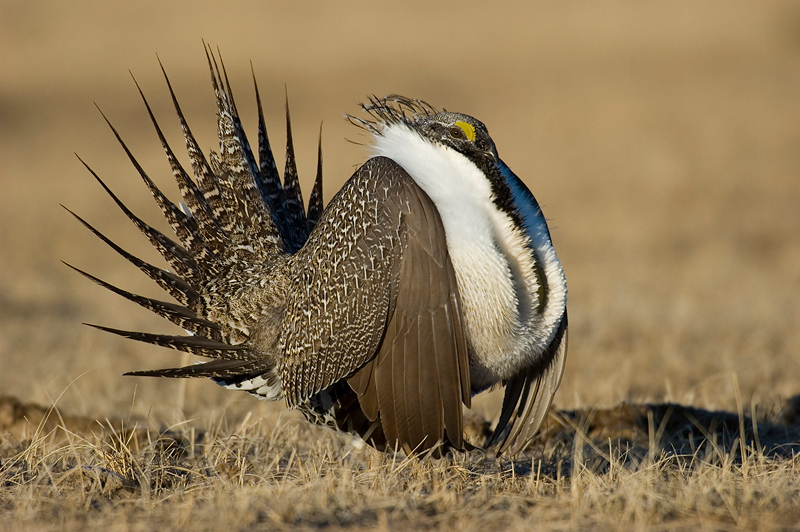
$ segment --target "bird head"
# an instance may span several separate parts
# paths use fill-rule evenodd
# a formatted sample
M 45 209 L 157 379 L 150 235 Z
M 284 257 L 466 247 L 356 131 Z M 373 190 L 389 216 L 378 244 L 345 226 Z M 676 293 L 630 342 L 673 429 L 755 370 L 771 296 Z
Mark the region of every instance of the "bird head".
M 391 95 L 381 98 L 371 97 L 368 102 L 360 105 L 370 116 L 369 120 L 346 115 L 348 120 L 376 136 L 382 136 L 388 128 L 399 126 L 404 127 L 418 134 L 422 139 L 457 151 L 472 161 L 480 168 L 486 170 L 497 163 L 499 159 L 496 147 L 485 125 L 480 121 L 469 115 L 437 109 L 426 102 L 397 95 Z

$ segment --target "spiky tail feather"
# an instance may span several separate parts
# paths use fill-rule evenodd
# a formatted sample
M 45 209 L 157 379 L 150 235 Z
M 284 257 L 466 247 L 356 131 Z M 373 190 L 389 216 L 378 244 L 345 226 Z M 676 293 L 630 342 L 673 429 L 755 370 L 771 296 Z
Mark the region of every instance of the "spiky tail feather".
M 220 154 L 204 155 L 189 127 L 163 65 L 159 62 L 182 130 L 194 178 L 185 170 L 169 145 L 138 83 L 134 80 L 163 149 L 182 197 L 183 209 L 170 201 L 143 169 L 108 119 L 103 115 L 114 135 L 154 198 L 177 238 L 177 242 L 158 231 L 133 214 L 90 167 L 80 160 L 123 212 L 161 254 L 172 271 L 156 267 L 127 252 L 72 211 L 67 210 L 91 232 L 147 275 L 176 300 L 177 304 L 140 296 L 119 288 L 70 265 L 77 272 L 107 289 L 165 318 L 190 332 L 188 337 L 120 330 L 96 325 L 91 326 L 113 334 L 210 358 L 210 362 L 185 367 L 133 372 L 129 375 L 176 377 L 207 377 L 240 381 L 274 369 L 274 362 L 254 350 L 247 340 L 247 330 L 239 324 L 212 318 L 212 314 L 240 289 L 259 280 L 265 270 L 253 267 L 296 252 L 304 243 L 322 213 L 322 191 L 321 134 L 317 173 L 306 217 L 295 162 L 287 98 L 286 114 L 287 126 L 286 166 L 282 185 L 269 142 L 258 87 L 253 74 L 258 113 L 258 162 L 253 154 L 237 111 L 228 77 L 221 57 L 204 44 L 216 100 Z

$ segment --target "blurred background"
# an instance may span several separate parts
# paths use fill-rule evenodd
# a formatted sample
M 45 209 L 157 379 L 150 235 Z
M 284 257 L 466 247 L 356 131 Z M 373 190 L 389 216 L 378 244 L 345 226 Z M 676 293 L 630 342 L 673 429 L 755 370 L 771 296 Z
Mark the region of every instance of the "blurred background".
M 367 156 L 365 135 L 342 119 L 370 94 L 400 93 L 484 120 L 504 160 L 524 180 L 543 206 L 569 281 L 570 349 L 566 373 L 555 403 L 560 407 L 610 406 L 621 401 L 676 401 L 709 408 L 735 409 L 737 398 L 771 411 L 800 391 L 800 2 L 473 2 L 194 2 L 0 2 L 0 392 L 94 416 L 151 415 L 162 420 L 227 409 L 241 413 L 275 408 L 243 395 L 224 391 L 207 381 L 180 382 L 119 376 L 125 371 L 187 363 L 180 353 L 119 339 L 81 325 L 83 321 L 127 329 L 175 332 L 171 325 L 80 277 L 59 262 L 63 260 L 118 285 L 149 296 L 165 297 L 146 277 L 83 229 L 59 204 L 69 207 L 126 248 L 159 265 L 159 258 L 73 155 L 76 151 L 138 215 L 168 231 L 147 191 L 97 111 L 95 102 L 115 125 L 148 172 L 174 200 L 178 197 L 167 165 L 128 70 L 140 83 L 176 151 L 182 142 L 156 56 L 161 58 L 201 146 L 216 147 L 214 105 L 201 39 L 221 50 L 246 129 L 255 137 L 255 109 L 250 62 L 257 78 L 276 155 L 282 165 L 284 92 L 288 90 L 302 183 L 308 192 L 315 167 L 317 135 L 322 121 L 326 200 Z

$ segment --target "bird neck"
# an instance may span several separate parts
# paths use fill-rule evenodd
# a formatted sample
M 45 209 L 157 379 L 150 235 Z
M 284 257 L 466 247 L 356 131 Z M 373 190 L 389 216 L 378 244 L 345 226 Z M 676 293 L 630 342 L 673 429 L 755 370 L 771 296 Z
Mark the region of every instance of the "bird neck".
M 404 124 L 391 124 L 375 137 L 374 154 L 389 157 L 398 163 L 432 199 L 438 209 L 445 230 L 449 254 L 456 273 L 469 336 L 475 357 L 473 366 L 481 386 L 494 384 L 497 380 L 506 379 L 545 351 L 555 334 L 566 305 L 566 281 L 551 242 L 546 222 L 532 194 L 504 163 L 499 160 L 500 186 L 508 187 L 504 196 L 511 199 L 501 207 L 496 204 L 497 195 L 488 176 L 466 157 L 455 150 L 427 139 Z

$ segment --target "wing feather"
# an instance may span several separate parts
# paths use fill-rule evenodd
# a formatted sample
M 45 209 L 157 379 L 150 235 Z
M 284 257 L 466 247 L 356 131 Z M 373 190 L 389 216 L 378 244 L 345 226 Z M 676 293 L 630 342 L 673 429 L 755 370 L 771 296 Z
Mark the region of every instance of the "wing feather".
M 507 385 L 500 421 L 490 442 L 492 447 L 502 436 L 503 440 L 497 450 L 498 454 L 507 454 L 511 457 L 523 450 L 533 438 L 546 417 L 553 398 L 562 378 L 565 365 L 568 339 L 567 324 L 567 316 L 565 313 L 558 330 L 545 356 L 549 363 L 543 371 L 534 366 L 525 374 L 511 380 Z M 506 425 L 510 420 L 512 425 Z
M 387 158 L 375 158 L 365 163 L 327 207 L 304 248 L 293 257 L 299 281 L 295 300 L 289 304 L 287 315 L 304 316 L 295 323 L 288 324 L 286 354 L 282 371 L 285 395 L 293 407 L 346 376 L 364 414 L 371 421 L 379 420 L 388 446 L 398 445 L 406 450 L 427 450 L 446 438 L 454 447 L 462 448 L 462 405 L 469 398 L 467 343 L 454 270 L 448 254 L 442 221 L 431 199 L 400 166 Z M 333 245 L 327 240 L 318 239 L 318 230 L 324 235 L 338 234 L 343 240 Z

